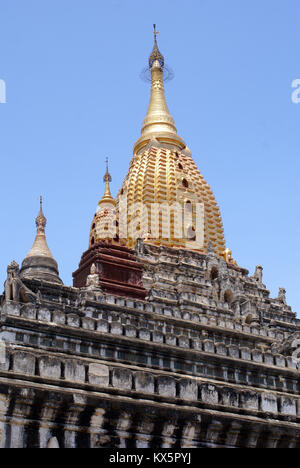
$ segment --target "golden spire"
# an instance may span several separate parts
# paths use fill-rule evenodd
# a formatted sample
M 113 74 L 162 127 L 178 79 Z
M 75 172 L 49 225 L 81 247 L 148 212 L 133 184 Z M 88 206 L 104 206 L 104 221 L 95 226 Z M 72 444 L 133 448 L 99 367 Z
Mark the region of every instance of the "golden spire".
M 53 258 L 48 246 L 45 233 L 45 228 L 47 221 L 46 217 L 44 215 L 42 207 L 42 196 L 40 196 L 40 210 L 36 219 L 37 233 L 32 247 L 26 258 L 33 257 L 41 256 L 46 257 Z
M 114 204 L 114 200 L 111 194 L 110 189 L 110 185 L 109 185 L 112 180 L 112 178 L 108 170 L 108 158 L 106 158 L 106 170 L 103 180 L 105 183 L 105 188 L 104 195 L 98 203 L 99 206 L 107 202 L 113 202 Z
M 154 23 L 154 46 L 151 54 L 149 58 L 149 68 L 151 72 L 151 90 L 150 101 L 147 113 L 142 125 L 141 136 L 134 145 L 134 153 L 139 152 L 153 137 L 160 141 L 178 147 L 176 148 L 182 149 L 186 146 L 183 140 L 177 135 L 177 131 L 174 120 L 171 115 L 168 108 L 165 97 L 163 80 L 164 70 L 164 58 L 159 49 L 157 43 L 157 35 L 156 26 Z
M 111 231 L 115 229 L 115 225 L 113 225 L 115 209 L 116 202 L 115 201 L 111 194 L 109 185 L 112 180 L 111 176 L 108 169 L 108 158 L 106 158 L 106 171 L 103 180 L 105 183 L 105 190 L 103 196 L 98 203 L 98 207 L 96 212 L 93 218 L 89 239 L 89 247 L 90 247 L 102 240 L 109 237 L 113 239 L 114 235 L 110 235 Z
M 130 164 L 129 170 L 116 199 L 116 210 L 118 217 L 120 241 L 124 241 L 128 247 L 134 248 L 137 239 L 142 238 L 146 243 L 174 248 L 182 248 L 199 251 L 205 253 L 211 244 L 217 256 L 221 257 L 226 249 L 221 214 L 213 193 L 194 162 L 191 152 L 177 134 L 174 121 L 169 112 L 164 95 L 163 78 L 167 71 L 163 57 L 157 45 L 157 32 L 154 26 L 154 46 L 149 59 L 149 67 L 151 74 L 151 97 L 146 117 L 143 123 L 142 134 L 134 147 L 134 154 Z

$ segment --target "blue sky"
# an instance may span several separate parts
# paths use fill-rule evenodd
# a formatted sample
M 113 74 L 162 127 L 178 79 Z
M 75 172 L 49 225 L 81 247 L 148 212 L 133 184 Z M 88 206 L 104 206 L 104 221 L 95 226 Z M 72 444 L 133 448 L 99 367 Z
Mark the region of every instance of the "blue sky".
M 66 284 L 72 284 L 71 272 L 76 269 L 82 253 L 87 248 L 91 220 L 104 189 L 102 179 L 105 169 L 105 157 L 109 156 L 113 195 L 117 192 L 127 172 L 133 144 L 138 137 L 149 99 L 149 84 L 141 81 L 139 76 L 152 49 L 152 23 L 158 23 L 160 49 L 175 73 L 175 79 L 166 85 L 167 101 L 179 133 L 191 149 L 196 163 L 213 190 L 221 210 L 227 243 L 238 263 L 253 272 L 257 264 L 264 266 L 264 281 L 274 298 L 280 286 L 286 287 L 288 304 L 300 312 L 299 279 L 299 191 L 300 105 L 292 102 L 292 81 L 300 78 L 299 41 L 300 0 L 106 0 L 2 0 L 0 8 L 0 77 L 7 85 L 7 104 L 0 104 L 0 146 L 1 176 L 0 284 L 5 281 L 7 264 L 14 259 L 20 263 L 31 247 L 35 233 L 34 220 L 38 211 L 40 193 L 44 198 L 44 210 L 48 219 L 47 234 L 49 246 L 59 265 L 61 277 Z

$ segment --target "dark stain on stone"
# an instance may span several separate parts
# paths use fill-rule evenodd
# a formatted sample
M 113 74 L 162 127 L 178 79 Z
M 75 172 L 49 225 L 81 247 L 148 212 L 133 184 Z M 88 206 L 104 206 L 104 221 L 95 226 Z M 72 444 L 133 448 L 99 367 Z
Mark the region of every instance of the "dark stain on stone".
M 16 402 L 16 397 L 17 391 L 14 389 L 11 394 L 8 408 L 6 413 L 6 417 L 5 436 L 5 448 L 10 448 L 11 444 L 11 428 L 10 419 L 13 415 L 14 410 Z
M 44 407 L 44 402 L 47 398 L 47 393 L 39 393 L 34 396 L 30 409 L 30 412 L 28 418 L 30 422 L 25 426 L 24 438 L 25 442 L 25 448 L 40 448 L 40 438 L 39 431 L 41 419 L 41 415 Z
M 68 415 L 70 407 L 70 401 L 68 400 L 64 400 L 58 408 L 58 410 L 55 417 L 54 424 L 54 428 L 52 431 L 52 437 L 56 437 L 58 441 L 60 449 L 61 448 L 65 448 L 65 427 L 66 419 Z
M 157 418 L 155 422 L 152 434 L 152 438 L 150 442 L 149 447 L 153 449 L 157 449 L 161 447 L 163 440 L 162 431 L 167 420 L 170 424 L 174 423 L 168 419 L 161 418 Z
M 101 447 L 105 448 L 115 448 L 119 447 L 120 443 L 120 438 L 117 433 L 116 428 L 120 415 L 120 409 L 116 408 L 112 409 L 111 406 L 110 406 L 105 415 L 105 419 L 104 421 L 103 428 L 109 436 L 106 443 L 105 441 L 101 446 Z
M 177 426 L 174 432 L 175 443 L 172 448 L 176 449 L 180 449 L 182 444 L 182 440 L 183 431 L 184 427 L 187 422 L 188 421 L 180 420 L 179 420 L 177 424 Z
M 79 427 L 79 431 L 76 435 L 76 448 L 90 448 L 90 435 L 89 430 L 91 419 L 95 411 L 95 408 L 91 406 L 87 405 L 81 413 L 80 413 L 77 426 Z

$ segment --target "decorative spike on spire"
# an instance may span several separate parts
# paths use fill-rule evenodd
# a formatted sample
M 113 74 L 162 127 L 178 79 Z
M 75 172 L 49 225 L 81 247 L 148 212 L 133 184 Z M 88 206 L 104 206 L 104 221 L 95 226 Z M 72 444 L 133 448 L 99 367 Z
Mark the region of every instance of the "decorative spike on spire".
M 151 73 L 151 90 L 150 101 L 145 119 L 144 119 L 141 132 L 141 136 L 134 145 L 134 153 L 139 152 L 153 137 L 160 141 L 175 146 L 180 149 L 184 149 L 185 145 L 184 141 L 177 135 L 177 131 L 174 120 L 170 113 L 166 102 L 164 88 L 164 58 L 158 48 L 157 41 L 157 33 L 156 26 L 154 23 L 154 46 L 151 54 L 149 58 L 149 66 Z
M 40 196 L 40 209 L 35 221 L 36 222 L 37 232 L 35 240 L 31 250 L 28 254 L 26 258 L 36 256 L 44 256 L 48 257 L 53 258 L 46 241 L 45 228 L 47 223 L 47 219 L 44 215 L 42 205 L 42 196 Z
M 149 65 L 150 69 L 152 68 L 153 64 L 156 60 L 160 63 L 161 68 L 165 67 L 164 66 L 164 58 L 160 51 L 159 50 L 157 43 L 157 36 L 159 33 L 160 32 L 156 31 L 156 24 L 153 25 L 154 31 L 153 30 L 154 36 L 154 46 L 151 54 L 149 58 Z
M 107 182 L 111 182 L 112 180 L 112 178 L 110 174 L 109 175 L 108 166 L 108 157 L 106 157 L 106 172 L 103 178 L 104 183 L 105 182 L 109 181 Z
M 104 195 L 100 201 L 99 200 L 98 205 L 101 205 L 106 202 L 112 202 L 113 200 L 113 198 L 110 191 L 110 186 L 109 184 L 112 180 L 112 178 L 109 172 L 108 167 L 108 158 L 106 158 L 106 170 L 103 180 L 105 183 L 105 188 Z
M 44 215 L 42 207 L 42 196 L 40 196 L 40 210 L 38 215 L 36 219 L 37 232 L 39 233 L 43 233 L 45 232 L 45 228 L 47 221 L 46 217 Z
M 90 247 L 96 244 L 105 238 L 109 237 L 106 229 L 107 225 L 111 223 L 110 219 L 114 217 L 116 203 L 110 192 L 110 188 L 109 184 L 112 180 L 108 167 L 108 158 L 106 158 L 106 171 L 103 180 L 105 183 L 105 189 L 103 197 L 99 201 L 97 210 L 93 218 L 92 224 L 90 232 L 89 245 Z

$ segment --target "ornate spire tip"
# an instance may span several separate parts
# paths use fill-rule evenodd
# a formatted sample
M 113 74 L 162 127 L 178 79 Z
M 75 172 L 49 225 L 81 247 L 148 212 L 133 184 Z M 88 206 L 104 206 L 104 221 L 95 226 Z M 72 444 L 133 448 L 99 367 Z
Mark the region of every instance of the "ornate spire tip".
M 47 220 L 44 215 L 42 207 L 42 196 L 40 196 L 40 209 L 38 215 L 36 219 L 36 225 L 38 229 L 39 232 L 44 230 L 45 226 L 46 226 Z
M 161 68 L 165 67 L 164 66 L 164 58 L 160 51 L 159 51 L 157 43 L 157 36 L 159 33 L 156 29 L 156 24 L 153 24 L 154 31 L 153 29 L 154 37 L 154 46 L 151 54 L 149 58 L 149 68 L 151 69 L 153 65 L 153 63 L 157 60 L 160 64 Z
M 103 179 L 104 182 L 111 182 L 112 180 L 112 178 L 109 172 L 108 167 L 108 158 L 106 158 L 106 172 Z

